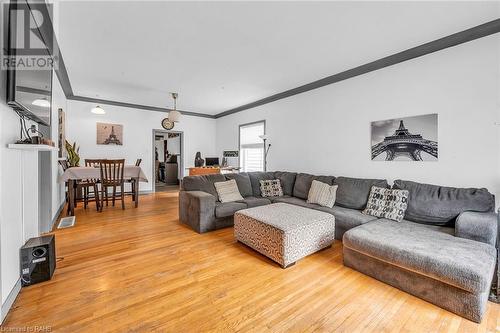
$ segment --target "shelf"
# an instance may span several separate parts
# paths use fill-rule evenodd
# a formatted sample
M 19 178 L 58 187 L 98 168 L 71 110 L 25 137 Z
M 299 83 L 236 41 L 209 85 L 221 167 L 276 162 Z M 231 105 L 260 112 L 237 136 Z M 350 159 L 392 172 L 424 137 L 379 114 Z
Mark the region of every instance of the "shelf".
M 22 150 L 33 151 L 58 151 L 58 148 L 52 146 L 40 144 L 9 144 L 8 147 L 10 149 Z

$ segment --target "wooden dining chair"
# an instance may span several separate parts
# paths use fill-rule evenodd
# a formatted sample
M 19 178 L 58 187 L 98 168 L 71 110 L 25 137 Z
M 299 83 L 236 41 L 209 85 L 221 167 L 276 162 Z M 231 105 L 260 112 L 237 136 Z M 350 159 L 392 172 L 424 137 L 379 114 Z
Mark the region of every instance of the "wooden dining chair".
M 134 178 L 129 178 L 125 180 L 126 183 L 130 183 L 131 185 L 131 190 L 132 191 L 124 193 L 127 195 L 131 195 L 132 196 L 132 200 L 134 201 L 136 200 L 135 195 L 135 187 L 137 186 L 136 181 Z M 137 159 L 135 163 L 135 166 L 139 167 L 142 161 L 142 159 Z
M 69 164 L 67 160 L 59 160 L 58 163 L 62 168 L 63 172 L 64 172 L 69 168 Z M 70 190 L 69 187 L 69 184 L 67 180 L 65 183 L 66 194 L 65 195 L 65 201 L 68 203 L 69 201 L 69 195 L 68 191 Z M 76 188 L 72 188 L 74 189 L 72 189 L 76 195 Z M 70 210 L 69 204 L 68 205 L 68 215 Z M 75 195 L 74 197 L 76 197 Z
M 100 179 L 96 178 L 97 179 L 91 179 L 83 180 L 78 183 L 83 189 L 83 193 L 84 209 L 86 209 L 88 205 L 89 199 L 93 199 L 96 203 L 96 208 L 98 212 L 100 210 L 99 193 L 98 184 L 100 183 Z M 85 159 L 85 166 L 88 167 L 100 168 L 100 165 L 103 160 L 101 159 Z M 90 195 L 90 189 L 94 190 L 92 198 Z
M 135 179 L 131 178 L 130 180 L 131 184 L 131 189 L 133 202 L 134 201 L 136 200 L 135 195 L 135 187 L 137 186 L 136 181 Z M 142 161 L 142 159 L 137 159 L 135 165 L 135 166 L 139 167 Z
M 119 159 L 117 160 L 102 160 L 100 164 L 101 184 L 101 199 L 100 210 L 102 211 L 104 203 L 104 198 L 106 201 L 106 205 L 108 205 L 108 188 L 111 187 L 112 189 L 112 204 L 114 207 L 116 198 L 120 198 L 122 203 L 122 209 L 125 209 L 124 194 L 124 167 L 125 159 Z M 120 193 L 117 194 L 117 190 L 118 186 L 120 189 Z
M 59 160 L 58 162 L 59 164 L 62 168 L 63 172 L 67 170 L 69 168 L 69 164 L 67 160 Z

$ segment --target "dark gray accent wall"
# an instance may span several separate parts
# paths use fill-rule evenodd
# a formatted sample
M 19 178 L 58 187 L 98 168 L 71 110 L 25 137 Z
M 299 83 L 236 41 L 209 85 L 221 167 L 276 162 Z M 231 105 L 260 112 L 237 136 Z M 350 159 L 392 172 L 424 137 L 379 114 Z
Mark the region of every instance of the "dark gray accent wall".
M 500 32 L 500 18 L 486 23 L 433 41 L 380 59 L 318 80 L 295 88 L 278 93 L 251 103 L 247 104 L 216 114 L 216 118 L 227 116 L 239 112 L 286 98 L 315 89 L 377 70 L 419 57 L 451 47 Z

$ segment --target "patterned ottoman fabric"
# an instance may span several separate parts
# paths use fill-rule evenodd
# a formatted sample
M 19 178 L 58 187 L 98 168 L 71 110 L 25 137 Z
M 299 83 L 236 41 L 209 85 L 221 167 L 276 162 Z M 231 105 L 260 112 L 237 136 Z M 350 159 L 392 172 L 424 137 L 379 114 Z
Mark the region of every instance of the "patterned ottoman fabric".
M 234 231 L 236 239 L 285 267 L 308 255 L 331 245 L 334 241 L 335 219 L 331 214 L 299 206 L 282 203 L 274 204 L 241 210 L 234 214 Z

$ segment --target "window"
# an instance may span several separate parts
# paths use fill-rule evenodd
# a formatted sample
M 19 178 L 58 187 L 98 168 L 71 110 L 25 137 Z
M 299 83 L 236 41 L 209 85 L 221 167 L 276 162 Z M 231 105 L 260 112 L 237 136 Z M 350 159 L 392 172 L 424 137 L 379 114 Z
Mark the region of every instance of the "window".
M 240 153 L 240 165 L 243 172 L 260 171 L 264 171 L 264 147 L 263 140 L 259 137 L 265 134 L 265 121 L 260 121 L 250 124 L 240 125 L 239 131 Z

